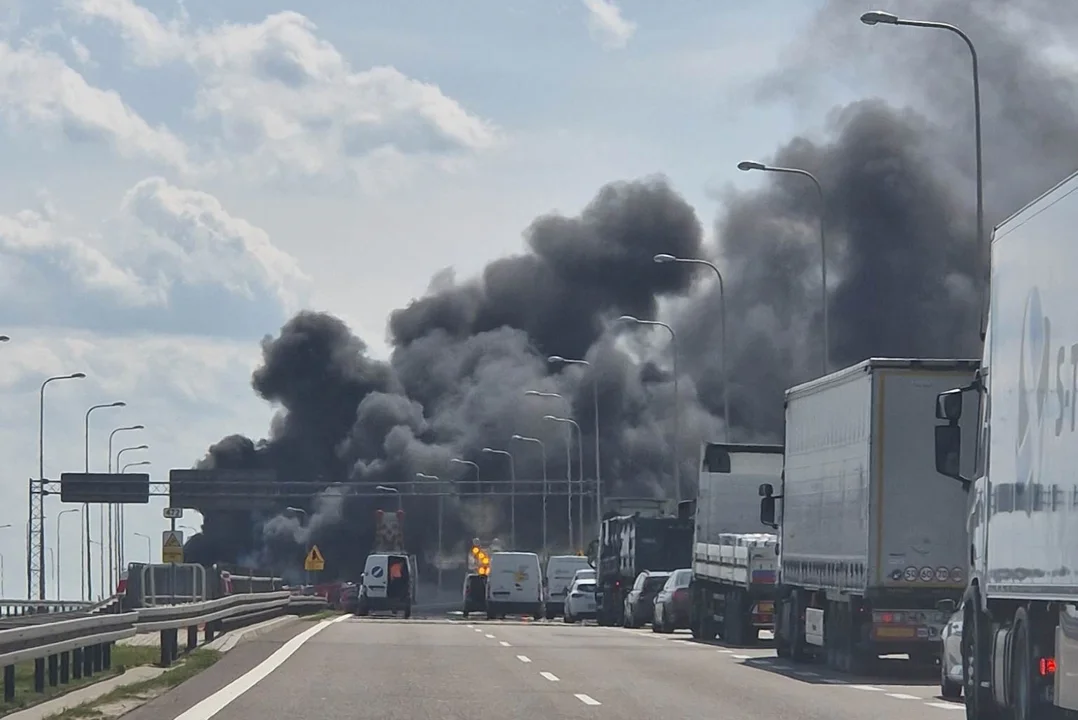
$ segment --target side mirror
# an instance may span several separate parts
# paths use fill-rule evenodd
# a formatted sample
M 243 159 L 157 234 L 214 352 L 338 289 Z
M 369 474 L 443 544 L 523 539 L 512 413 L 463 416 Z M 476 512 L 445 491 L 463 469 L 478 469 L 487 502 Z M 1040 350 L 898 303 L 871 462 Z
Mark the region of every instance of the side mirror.
M 959 480 L 963 480 L 960 473 L 961 451 L 961 428 L 956 424 L 935 426 L 935 465 L 937 472 L 947 477 Z
M 953 389 L 937 395 L 935 415 L 937 419 L 948 421 L 950 423 L 957 423 L 960 419 L 962 415 L 963 405 L 963 389 Z
M 758 491 L 759 496 L 763 498 L 769 498 L 773 496 L 773 486 L 769 483 L 764 483 L 759 486 Z
M 936 601 L 936 609 L 950 616 L 957 610 L 957 604 L 955 600 L 949 598 Z
M 760 502 L 760 523 L 770 527 L 777 530 L 778 526 L 775 521 L 776 511 L 776 501 L 775 497 L 769 495 L 762 498 Z

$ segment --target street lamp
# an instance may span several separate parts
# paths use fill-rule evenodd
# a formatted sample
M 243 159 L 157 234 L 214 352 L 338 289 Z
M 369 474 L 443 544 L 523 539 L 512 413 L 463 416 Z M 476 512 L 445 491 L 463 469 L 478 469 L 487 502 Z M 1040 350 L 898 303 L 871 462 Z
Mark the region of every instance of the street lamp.
M 81 372 L 62 375 L 52 376 L 45 379 L 40 386 L 39 401 L 39 481 L 42 485 L 42 491 L 38 496 L 38 502 L 37 513 L 43 528 L 44 524 L 44 446 L 43 442 L 44 426 L 44 404 L 45 390 L 48 384 L 55 381 L 74 379 L 82 379 L 87 376 Z M 46 596 L 45 545 L 42 541 L 38 550 L 38 563 L 40 569 L 38 587 L 39 600 L 44 600 Z M 27 589 L 29 598 L 31 579 L 29 570 L 32 563 L 28 562 Z M 35 515 L 31 509 L 30 516 Z
M 309 512 L 305 509 L 294 506 L 287 506 L 285 510 L 294 514 L 301 514 L 309 519 Z M 310 578 L 310 572 L 305 568 L 305 585 L 311 585 Z
M 540 439 L 514 434 L 510 439 L 525 442 L 529 442 L 538 444 L 540 448 L 543 484 L 542 505 L 542 545 L 544 558 L 548 555 L 547 533 L 548 527 L 548 495 L 549 491 L 545 445 Z
M 720 338 L 722 361 L 721 369 L 723 377 L 724 433 L 726 442 L 730 441 L 729 379 L 728 370 L 728 347 L 726 338 L 727 314 L 723 275 L 717 266 L 711 262 L 703 259 L 678 257 L 668 254 L 658 254 L 653 257 L 654 262 L 660 264 L 677 263 L 697 265 L 709 267 L 717 276 L 720 298 L 720 319 L 721 323 Z
M 83 516 L 85 535 L 85 542 L 84 540 L 86 564 L 86 587 L 88 592 L 87 601 L 92 597 L 91 556 L 91 547 L 90 543 L 91 531 L 91 518 L 89 504 L 83 504 Z M 90 416 L 94 410 L 108 408 L 122 408 L 127 406 L 122 400 L 110 403 L 97 404 L 88 408 L 85 414 L 84 435 L 84 472 L 89 473 L 89 444 Z M 105 560 L 104 545 L 106 505 L 102 504 L 98 506 L 99 526 L 99 544 L 102 549 L 100 561 L 102 585 L 105 581 Z M 110 519 L 112 511 L 112 503 L 108 507 Z
M 673 359 L 674 416 L 673 439 L 673 476 L 675 487 L 675 499 L 677 503 L 681 503 L 680 472 L 680 460 L 679 456 L 680 444 L 679 418 L 680 414 L 680 401 L 678 385 L 679 363 L 679 356 L 676 333 L 670 325 L 661 321 L 641 319 L 630 315 L 623 315 L 618 320 L 622 322 L 640 325 L 663 327 L 670 333 L 671 339 Z
M 602 518 L 601 499 L 602 494 L 601 487 L 600 458 L 599 417 L 598 382 L 598 377 L 596 376 L 593 383 L 594 423 L 595 444 L 596 506 L 597 527 Z M 561 356 L 550 356 L 547 361 L 553 363 L 582 365 L 591 367 L 591 362 L 581 359 L 567 359 Z M 581 480 L 584 474 L 581 470 Z M 583 533 L 583 526 L 580 531 Z
M 572 502 L 573 498 L 572 483 L 572 463 L 571 458 L 572 428 L 566 425 L 566 453 L 568 529 L 569 547 L 573 548 L 573 525 Z M 581 529 L 581 534 L 583 537 L 584 471 L 582 457 L 582 445 L 583 439 L 581 435 L 580 442 L 581 461 L 579 465 L 579 510 Z M 564 397 L 559 393 L 534 390 L 526 390 L 524 395 L 533 397 L 556 398 L 565 401 Z
M 138 537 L 144 538 L 147 543 L 147 564 L 152 564 L 152 548 L 151 539 L 148 535 L 137 532 L 132 533 Z
M 113 575 L 114 565 L 117 575 L 123 564 L 124 511 L 124 506 L 120 504 L 115 504 L 109 507 L 109 535 L 107 543 L 109 551 L 110 561 L 109 565 L 110 581 L 114 588 L 119 578 Z M 111 475 L 113 469 L 113 455 L 112 450 L 114 436 L 120 432 L 140 430 L 146 429 L 143 424 L 134 425 L 115 428 L 110 432 L 108 440 L 108 471 Z
M 397 495 L 398 505 L 398 511 L 403 510 L 402 497 L 399 489 L 395 487 L 382 485 L 376 485 L 375 490 L 382 492 L 394 493 Z
M 138 461 L 124 464 L 120 472 L 122 473 L 126 473 L 128 468 L 132 467 L 143 466 L 147 466 L 152 464 L 151 461 Z
M 515 463 L 513 455 L 509 451 L 484 447 L 481 452 L 492 454 L 504 455 L 509 458 L 511 481 L 510 499 L 511 511 L 511 544 L 514 549 L 516 548 L 515 525 L 515 498 L 516 486 Z
M 80 513 L 80 509 L 70 508 L 59 512 L 57 517 L 56 540 L 56 547 L 58 551 L 62 550 L 61 541 L 61 532 L 62 518 L 65 514 L 74 513 Z M 57 552 L 56 568 L 57 582 L 57 599 L 62 601 L 63 597 L 61 583 L 60 567 L 59 563 L 62 556 L 62 552 Z M 86 594 L 86 587 L 84 582 L 81 591 L 81 597 L 88 602 L 91 598 Z M 80 577 L 82 576 L 81 567 L 80 568 Z
M 542 419 L 566 424 L 568 432 L 567 437 L 567 459 L 569 459 L 571 443 L 571 426 L 577 428 L 578 438 L 578 465 L 580 469 L 578 514 L 580 538 L 581 542 L 579 547 L 584 546 L 584 512 L 583 461 L 583 438 L 581 426 L 573 419 L 549 415 L 544 415 Z M 568 524 L 570 548 L 573 546 L 572 529 L 573 531 L 572 508 L 570 504 Z
M 861 15 L 861 22 L 870 26 L 882 24 L 945 30 L 954 34 L 963 40 L 969 50 L 972 63 L 972 72 L 975 132 L 976 215 L 978 248 L 982 255 L 986 280 L 990 272 L 990 246 L 985 237 L 983 189 L 982 134 L 982 120 L 978 55 L 974 44 L 969 36 L 956 25 L 941 22 L 904 19 L 885 11 L 871 11 Z M 982 341 L 986 329 L 984 324 L 987 319 L 987 295 L 982 301 Z M 988 285 L 986 281 L 983 292 L 988 293 Z
M 9 336 L 5 335 L 0 335 L 0 342 L 9 342 L 11 338 Z
M 828 374 L 830 367 L 830 354 L 829 316 L 827 286 L 827 251 L 825 225 L 825 217 L 826 203 L 823 188 L 816 176 L 808 171 L 798 168 L 771 166 L 759 162 L 743 161 L 736 166 L 742 171 L 760 170 L 770 172 L 791 174 L 805 177 L 812 181 L 818 193 L 820 205 L 819 222 L 821 261 L 821 296 L 823 319 L 823 375 Z
M 124 453 L 129 451 L 148 450 L 149 446 L 145 444 L 134 446 L 130 446 L 122 448 L 116 453 L 115 465 L 110 464 L 110 473 L 112 467 L 121 468 L 121 459 Z M 122 533 L 122 505 L 118 505 L 117 516 L 121 520 L 117 523 L 120 533 Z M 122 564 L 122 554 L 121 556 L 121 562 L 117 564 L 117 573 Z M 117 546 L 122 548 L 122 544 L 117 540 Z M 111 563 L 110 561 L 110 581 L 111 579 Z M 118 534 L 118 537 L 122 538 L 122 534 Z M 104 583 L 104 576 L 101 581 Z M 101 547 L 104 548 L 104 542 Z
M 443 575 L 442 564 L 444 557 L 443 539 L 444 507 L 444 493 L 439 492 L 438 497 L 437 548 L 438 546 L 438 561 L 436 566 L 437 572 L 437 591 L 440 595 L 443 586 L 442 579 Z M 440 477 L 419 472 L 417 472 L 416 477 L 427 480 L 440 481 Z
M 480 468 L 478 464 L 474 462 L 460 458 L 451 458 L 449 462 L 451 463 L 471 466 L 475 469 L 476 479 L 475 478 L 476 493 L 479 494 L 480 490 L 479 482 L 480 478 Z

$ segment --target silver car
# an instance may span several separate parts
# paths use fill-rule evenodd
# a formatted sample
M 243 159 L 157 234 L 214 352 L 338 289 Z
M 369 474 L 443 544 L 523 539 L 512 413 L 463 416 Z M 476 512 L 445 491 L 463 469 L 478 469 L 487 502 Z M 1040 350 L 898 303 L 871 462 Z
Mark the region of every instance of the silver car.
M 940 661 L 941 673 L 940 685 L 942 698 L 955 699 L 961 698 L 964 680 L 963 675 L 962 654 L 963 607 L 960 603 L 941 632 L 941 657 Z

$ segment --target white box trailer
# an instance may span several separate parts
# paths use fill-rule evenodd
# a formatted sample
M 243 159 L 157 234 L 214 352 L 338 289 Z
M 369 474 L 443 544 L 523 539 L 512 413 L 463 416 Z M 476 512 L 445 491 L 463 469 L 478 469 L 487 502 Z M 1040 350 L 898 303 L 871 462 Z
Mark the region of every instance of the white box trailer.
M 940 391 L 972 381 L 979 363 L 975 360 L 873 358 L 786 391 L 785 463 L 781 494 L 775 495 L 773 486 L 762 487 L 761 519 L 780 528 L 780 547 L 775 629 L 778 654 L 798 660 L 810 655 L 824 655 L 829 666 L 844 671 L 865 666 L 884 654 L 908 654 L 917 662 L 933 662 L 940 652 L 940 633 L 949 616 L 936 607 L 940 600 L 960 598 L 967 578 L 966 533 L 959 520 L 966 511 L 965 492 L 956 484 L 941 483 L 935 465 L 932 431 L 923 425 L 935 414 L 927 405 Z M 777 499 L 781 499 L 781 522 L 774 524 Z M 967 434 L 972 442 L 976 430 L 970 422 Z
M 999 225 L 993 233 L 991 253 L 992 277 L 984 360 L 976 382 L 939 397 L 936 416 L 947 423 L 936 428 L 937 468 L 969 489 L 970 582 L 962 602 L 963 688 L 968 718 L 1012 717 L 1027 719 L 1078 717 L 1078 412 L 1078 287 L 1073 279 L 1078 263 L 1078 172 Z M 963 425 L 976 421 L 982 432 L 976 443 L 955 428 L 961 418 Z M 960 460 L 976 459 L 974 473 L 961 472 Z
M 696 503 L 692 569 L 690 623 L 693 636 L 700 639 L 713 639 L 718 635 L 731 644 L 754 644 L 759 638 L 759 631 L 772 629 L 778 548 L 776 535 L 761 532 L 758 489 L 762 483 L 778 483 L 782 477 L 783 445 L 705 443 L 702 450 L 698 494 Z

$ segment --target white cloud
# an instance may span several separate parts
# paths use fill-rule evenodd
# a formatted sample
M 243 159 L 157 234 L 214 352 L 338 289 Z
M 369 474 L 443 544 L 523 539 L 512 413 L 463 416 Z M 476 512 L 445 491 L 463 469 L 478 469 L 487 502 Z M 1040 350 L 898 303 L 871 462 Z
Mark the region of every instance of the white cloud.
M 605 49 L 617 49 L 625 47 L 635 32 L 637 24 L 622 17 L 620 9 L 613 0 L 581 0 L 588 11 L 588 27 L 592 37 L 602 44 Z
M 93 140 L 107 142 L 124 158 L 147 158 L 181 170 L 188 169 L 187 151 L 183 142 L 166 128 L 152 126 L 126 104 L 117 93 L 91 86 L 84 77 L 67 65 L 60 56 L 32 45 L 15 48 L 5 42 L 0 42 L 0 111 L 9 123 L 29 127 L 38 132 L 44 131 L 76 141 Z
M 345 174 L 360 178 L 373 171 L 407 173 L 398 158 L 415 159 L 444 166 L 444 158 L 464 157 L 499 145 L 500 131 L 492 124 L 472 114 L 434 85 L 420 82 L 389 66 L 357 71 L 332 44 L 317 37 L 315 24 L 297 12 L 279 12 L 253 24 L 228 23 L 206 30 L 190 30 L 179 20 L 167 24 L 131 0 L 69 0 L 68 5 L 80 18 L 104 20 L 118 29 L 138 63 L 152 68 L 175 60 L 189 64 L 198 74 L 199 86 L 193 109 L 195 119 L 216 124 L 226 148 L 242 157 L 241 164 L 264 175 L 338 178 Z
M 304 302 L 311 282 L 292 257 L 275 247 L 265 231 L 228 213 L 216 198 L 204 192 L 180 188 L 157 176 L 139 182 L 124 195 L 118 214 L 102 220 L 103 232 L 74 234 L 64 229 L 73 222 L 57 214 L 46 200 L 41 207 L 0 216 L 0 302 L 5 308 L 6 321 L 132 332 L 154 328 L 161 332 L 198 332 L 236 336 L 258 336 L 273 329 Z

